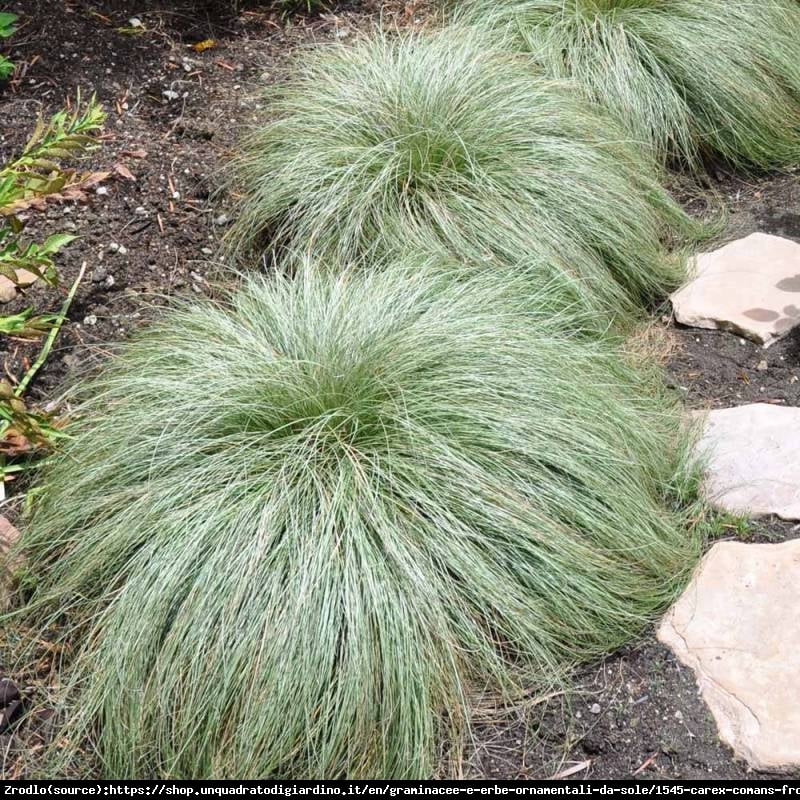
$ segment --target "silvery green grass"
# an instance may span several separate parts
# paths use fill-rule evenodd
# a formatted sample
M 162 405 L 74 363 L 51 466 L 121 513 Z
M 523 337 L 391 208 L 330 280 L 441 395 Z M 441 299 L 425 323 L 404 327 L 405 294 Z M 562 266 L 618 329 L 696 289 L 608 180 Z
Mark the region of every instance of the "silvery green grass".
M 275 249 L 310 249 L 332 260 L 347 262 L 391 253 L 409 243 L 426 252 L 438 241 L 463 260 L 491 271 L 526 261 L 533 288 L 556 281 L 565 289 L 563 298 L 550 294 L 552 300 L 621 318 L 677 285 L 683 277 L 684 258 L 666 255 L 661 239 L 696 235 L 699 229 L 660 187 L 657 167 L 610 116 L 591 108 L 574 88 L 565 82 L 543 79 L 529 58 L 494 46 L 475 30 L 451 28 L 433 34 L 377 34 L 351 45 L 331 45 L 300 53 L 288 80 L 268 87 L 265 117 L 244 148 L 233 183 L 241 202 L 229 242 L 240 254 L 269 244 Z
M 459 282 L 422 269 L 339 270 L 303 263 L 293 279 L 249 277 L 229 301 L 178 308 L 123 349 L 104 374 L 84 388 L 87 399 L 64 452 L 48 468 L 21 543 L 30 574 L 20 616 L 37 631 L 57 622 L 72 653 L 62 666 L 66 685 L 65 726 L 53 744 L 54 775 L 83 741 L 94 742 L 106 777 L 241 778 L 421 778 L 435 773 L 442 743 L 459 741 L 475 694 L 492 689 L 513 703 L 518 688 L 545 688 L 562 679 L 571 665 L 623 644 L 674 597 L 699 550 L 699 535 L 687 522 L 694 480 L 674 403 L 651 372 L 632 369 L 606 341 L 567 337 L 551 315 L 532 316 L 517 284 L 483 273 Z
M 528 52 L 548 76 L 574 79 L 591 99 L 613 112 L 627 127 L 632 137 L 646 144 L 662 160 L 676 159 L 696 168 L 704 155 L 720 157 L 736 167 L 770 168 L 792 166 L 800 162 L 800 4 L 795 0 L 462 0 L 452 5 L 458 18 L 493 32 L 516 49 Z

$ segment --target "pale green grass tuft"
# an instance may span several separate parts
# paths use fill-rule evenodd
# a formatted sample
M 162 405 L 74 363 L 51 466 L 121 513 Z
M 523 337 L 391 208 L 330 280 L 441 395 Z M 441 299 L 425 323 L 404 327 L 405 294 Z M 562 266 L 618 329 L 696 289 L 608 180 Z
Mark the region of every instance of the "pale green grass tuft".
M 649 146 L 663 161 L 674 158 L 697 167 L 702 156 L 718 156 L 737 167 L 778 168 L 800 164 L 800 4 L 795 0 L 465 0 L 453 5 L 459 18 L 493 31 L 505 41 L 508 33 L 516 47 L 527 51 L 549 76 L 575 79 L 591 99 L 612 111 L 629 129 L 633 137 Z
M 663 295 L 683 280 L 684 259 L 665 255 L 662 237 L 694 235 L 698 229 L 659 185 L 657 167 L 607 114 L 591 109 L 575 89 L 562 81 L 543 80 L 528 58 L 498 49 L 474 30 L 452 28 L 431 35 L 377 35 L 352 45 L 335 45 L 302 52 L 288 81 L 268 89 L 266 121 L 255 130 L 238 162 L 235 183 L 241 201 L 229 243 L 240 253 L 263 247 L 309 250 L 341 263 L 381 255 L 415 243 L 425 251 L 435 239 L 457 257 L 490 269 L 527 262 L 533 285 L 555 281 L 563 286 L 566 302 L 619 317 Z
M 689 529 L 683 501 L 691 486 L 677 410 L 652 375 L 630 368 L 607 344 L 555 335 L 522 309 L 520 286 L 486 275 L 459 283 L 417 270 L 320 272 L 305 264 L 294 278 L 252 279 L 225 305 L 202 304 L 177 310 L 124 349 L 112 367 L 88 387 L 89 398 L 63 456 L 49 467 L 22 539 L 29 568 L 38 583 L 22 615 L 42 626 L 57 617 L 74 654 L 65 669 L 71 689 L 56 746 L 79 745 L 90 732 L 108 778 L 422 778 L 434 772 L 440 735 L 459 736 L 474 690 L 548 687 L 576 661 L 601 654 L 625 642 L 673 598 L 699 552 L 698 534 Z

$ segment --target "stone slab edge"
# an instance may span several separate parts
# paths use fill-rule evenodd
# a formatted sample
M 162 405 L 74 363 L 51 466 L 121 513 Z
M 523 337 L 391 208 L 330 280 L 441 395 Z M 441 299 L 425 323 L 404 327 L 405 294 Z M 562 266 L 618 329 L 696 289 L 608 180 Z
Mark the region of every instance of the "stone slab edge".
M 720 739 L 733 750 L 736 756 L 744 760 L 756 771 L 793 773 L 798 766 L 765 761 L 745 743 L 748 737 L 753 737 L 760 725 L 757 717 L 745 703 L 716 681 L 706 672 L 698 658 L 691 652 L 685 639 L 674 623 L 674 611 L 679 599 L 662 619 L 657 631 L 657 640 L 670 648 L 681 663 L 693 671 L 701 696 L 714 717 Z M 696 568 L 695 574 L 686 591 L 693 586 L 696 575 L 700 572 L 711 555 L 710 550 Z M 748 546 L 743 543 L 718 543 L 741 548 Z

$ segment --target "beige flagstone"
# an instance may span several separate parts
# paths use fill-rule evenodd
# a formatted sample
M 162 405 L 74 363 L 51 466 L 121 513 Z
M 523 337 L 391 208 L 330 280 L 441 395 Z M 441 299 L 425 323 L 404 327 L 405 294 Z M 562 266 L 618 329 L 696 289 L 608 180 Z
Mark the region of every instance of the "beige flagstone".
M 706 412 L 703 432 L 696 451 L 705 462 L 704 493 L 713 506 L 726 511 L 754 516 L 775 515 L 788 520 L 800 520 L 800 408 L 778 406 L 770 404 L 751 404 L 732 408 Z
M 761 233 L 732 242 L 717 250 L 699 255 L 693 262 L 692 271 L 695 278 L 671 296 L 676 321 L 686 325 L 701 328 L 729 330 L 768 346 L 800 323 L 800 245 L 788 239 Z
M 685 592 L 666 616 L 658 631 L 658 639 L 672 649 L 679 660 L 695 672 L 701 694 L 717 722 L 720 738 L 755 769 L 782 771 L 800 767 L 800 581 L 800 539 L 778 544 L 718 543 L 710 550 Z

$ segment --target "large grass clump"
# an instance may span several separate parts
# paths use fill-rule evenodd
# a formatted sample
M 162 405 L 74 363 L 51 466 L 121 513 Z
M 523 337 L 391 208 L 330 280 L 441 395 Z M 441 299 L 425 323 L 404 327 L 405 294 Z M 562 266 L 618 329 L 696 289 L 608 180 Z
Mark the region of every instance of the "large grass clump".
M 675 158 L 697 167 L 702 156 L 716 156 L 738 167 L 774 168 L 800 164 L 800 4 L 795 0 L 463 0 L 457 4 L 461 18 L 493 30 L 503 37 L 510 34 L 517 47 L 528 51 L 549 76 L 575 79 L 591 99 L 608 108 L 625 124 L 634 138 L 648 145 L 663 161 Z
M 410 242 L 424 251 L 438 241 L 458 257 L 491 270 L 527 262 L 533 284 L 557 282 L 564 288 L 566 301 L 618 317 L 662 295 L 683 279 L 683 259 L 666 257 L 661 237 L 696 232 L 692 223 L 659 185 L 657 167 L 609 116 L 590 107 L 579 92 L 565 82 L 543 79 L 529 59 L 496 48 L 474 29 L 451 28 L 433 34 L 377 35 L 352 45 L 335 45 L 301 53 L 288 80 L 268 88 L 267 118 L 247 142 L 235 173 L 240 203 L 230 242 L 240 251 L 269 242 L 271 248 L 312 249 L 332 259 L 348 262 L 363 256 L 380 256 Z
M 671 600 L 698 552 L 697 536 L 687 527 L 681 497 L 688 484 L 677 414 L 655 379 L 631 369 L 604 343 L 553 335 L 519 309 L 518 287 L 478 278 L 460 283 L 405 270 L 321 272 L 305 265 L 294 279 L 251 279 L 224 305 L 205 304 L 176 311 L 125 349 L 104 375 L 94 382 L 64 454 L 49 467 L 22 540 L 35 588 L 21 612 L 41 626 L 58 621 L 73 652 L 65 671 L 69 703 L 58 745 L 93 737 L 106 775 L 116 778 L 425 777 L 435 770 L 439 734 L 457 733 L 476 690 L 543 686 L 562 677 L 570 664 L 620 645 Z

